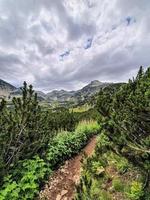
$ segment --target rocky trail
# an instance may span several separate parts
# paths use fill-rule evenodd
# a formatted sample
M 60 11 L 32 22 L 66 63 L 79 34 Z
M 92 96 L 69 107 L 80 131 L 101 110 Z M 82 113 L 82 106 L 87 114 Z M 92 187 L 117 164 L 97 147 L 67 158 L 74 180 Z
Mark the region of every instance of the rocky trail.
M 74 157 L 74 158 L 67 161 L 65 163 L 61 168 L 54 172 L 52 176 L 50 177 L 48 182 L 45 186 L 43 190 L 40 192 L 39 199 L 48 200 L 73 200 L 73 198 L 75 190 L 75 185 L 79 182 L 80 178 L 81 168 L 81 161 L 83 153 L 84 152 L 88 155 L 86 156 L 91 156 L 93 152 L 96 145 L 96 136 L 94 136 L 85 147 L 80 154 Z

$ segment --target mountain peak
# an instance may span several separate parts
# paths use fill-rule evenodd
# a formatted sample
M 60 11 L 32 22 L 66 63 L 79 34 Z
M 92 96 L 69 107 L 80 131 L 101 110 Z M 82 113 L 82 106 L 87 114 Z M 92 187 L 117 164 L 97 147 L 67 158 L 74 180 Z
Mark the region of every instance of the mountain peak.
M 101 82 L 98 80 L 93 80 L 93 82 L 92 80 L 90 84 L 93 85 L 98 85 L 102 83 L 103 82 Z

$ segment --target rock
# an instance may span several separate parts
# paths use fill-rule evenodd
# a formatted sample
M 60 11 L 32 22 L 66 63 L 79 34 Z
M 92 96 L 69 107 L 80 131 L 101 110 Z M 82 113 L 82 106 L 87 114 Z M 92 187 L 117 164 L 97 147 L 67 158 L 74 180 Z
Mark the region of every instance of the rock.
M 61 170 L 62 173 L 65 173 L 66 171 L 63 167 Z
M 66 161 L 65 163 L 65 167 L 68 167 L 69 161 Z
M 61 200 L 61 195 L 59 195 L 61 194 L 57 195 L 56 200 Z
M 62 196 L 63 196 L 69 192 L 66 190 L 62 190 L 61 195 Z

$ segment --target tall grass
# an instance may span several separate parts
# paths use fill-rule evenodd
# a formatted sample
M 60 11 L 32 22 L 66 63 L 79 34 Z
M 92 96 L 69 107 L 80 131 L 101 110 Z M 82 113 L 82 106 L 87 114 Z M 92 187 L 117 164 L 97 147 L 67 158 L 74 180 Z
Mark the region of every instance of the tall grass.
M 96 134 L 99 129 L 100 129 L 100 125 L 97 123 L 98 122 L 93 120 L 87 121 L 86 120 L 79 122 L 79 123 L 75 131 L 76 133 L 79 132 L 86 132 L 84 133 L 88 132 L 92 133 L 93 131 L 93 135 L 95 132 Z

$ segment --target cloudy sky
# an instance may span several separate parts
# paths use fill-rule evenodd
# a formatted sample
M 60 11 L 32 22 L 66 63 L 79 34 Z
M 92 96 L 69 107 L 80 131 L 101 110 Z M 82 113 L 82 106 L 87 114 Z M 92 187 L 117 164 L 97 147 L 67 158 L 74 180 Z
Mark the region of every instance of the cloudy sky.
M 101 81 L 117 82 L 122 81 L 126 81 L 131 77 L 135 75 L 140 64 L 146 67 L 150 65 L 150 0 L 59 0 L 0 0 L 0 78 L 5 80 L 16 86 L 20 86 L 24 80 L 34 85 L 38 89 L 46 91 L 54 89 L 66 89 L 70 90 L 79 88 L 92 80 L 97 79 Z

